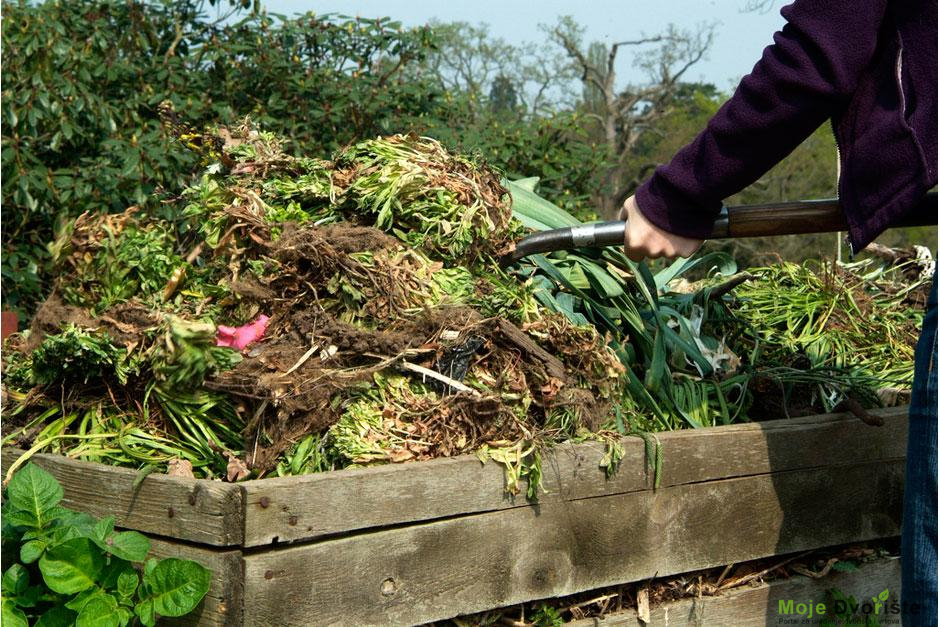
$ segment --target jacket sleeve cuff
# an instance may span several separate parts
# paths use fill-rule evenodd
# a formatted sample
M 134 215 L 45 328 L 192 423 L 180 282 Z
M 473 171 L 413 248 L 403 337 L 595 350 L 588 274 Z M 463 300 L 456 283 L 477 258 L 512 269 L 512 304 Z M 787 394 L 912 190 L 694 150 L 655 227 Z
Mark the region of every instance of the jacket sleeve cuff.
M 721 210 L 720 202 L 706 206 L 691 203 L 686 197 L 664 182 L 657 173 L 637 189 L 635 197 L 639 210 L 651 223 L 669 233 L 693 239 L 708 239 L 711 235 L 715 221 Z

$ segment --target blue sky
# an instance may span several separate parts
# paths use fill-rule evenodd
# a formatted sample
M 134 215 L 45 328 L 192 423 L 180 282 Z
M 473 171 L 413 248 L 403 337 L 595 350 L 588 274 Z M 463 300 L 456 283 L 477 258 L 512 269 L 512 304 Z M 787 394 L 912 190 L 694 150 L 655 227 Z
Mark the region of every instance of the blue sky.
M 553 24 L 560 15 L 569 15 L 586 28 L 586 41 L 596 40 L 610 42 L 658 33 L 671 23 L 683 29 L 692 29 L 702 23 L 715 23 L 716 37 L 707 59 L 691 70 L 686 78 L 710 82 L 723 91 L 731 91 L 741 77 L 748 73 L 766 45 L 772 43 L 772 34 L 784 24 L 778 10 L 785 2 L 776 2 L 769 12 L 744 12 L 745 0 L 584 0 L 580 2 L 569 0 L 475 0 L 470 2 L 430 0 L 262 0 L 262 5 L 272 12 L 287 14 L 310 11 L 318 13 L 341 13 L 366 17 L 389 16 L 409 26 L 424 24 L 431 20 L 489 23 L 491 33 L 513 44 L 542 40 L 544 36 L 537 27 L 541 23 Z M 626 60 L 617 72 L 625 80 L 639 77 L 632 74 L 630 64 Z

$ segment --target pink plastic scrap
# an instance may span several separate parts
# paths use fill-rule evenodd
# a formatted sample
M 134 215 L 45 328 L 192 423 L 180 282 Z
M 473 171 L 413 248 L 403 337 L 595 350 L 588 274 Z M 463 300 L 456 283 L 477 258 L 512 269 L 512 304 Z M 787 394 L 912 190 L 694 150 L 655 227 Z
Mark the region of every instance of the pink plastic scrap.
M 252 343 L 263 338 L 270 318 L 266 315 L 260 315 L 256 320 L 248 324 L 238 327 L 232 327 L 221 325 L 217 326 L 217 346 L 222 346 L 234 348 L 238 350 L 242 350 Z

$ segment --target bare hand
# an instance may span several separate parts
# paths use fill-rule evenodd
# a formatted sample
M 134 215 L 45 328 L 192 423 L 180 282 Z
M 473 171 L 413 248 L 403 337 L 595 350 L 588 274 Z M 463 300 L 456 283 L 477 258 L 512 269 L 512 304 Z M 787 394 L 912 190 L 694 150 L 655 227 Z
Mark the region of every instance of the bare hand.
M 634 261 L 640 261 L 645 258 L 675 257 L 679 256 L 686 257 L 690 256 L 702 246 L 704 240 L 687 238 L 669 233 L 659 228 L 647 220 L 640 211 L 633 196 L 626 200 L 620 213 L 620 218 L 627 221 L 624 242 L 624 251 L 627 257 Z

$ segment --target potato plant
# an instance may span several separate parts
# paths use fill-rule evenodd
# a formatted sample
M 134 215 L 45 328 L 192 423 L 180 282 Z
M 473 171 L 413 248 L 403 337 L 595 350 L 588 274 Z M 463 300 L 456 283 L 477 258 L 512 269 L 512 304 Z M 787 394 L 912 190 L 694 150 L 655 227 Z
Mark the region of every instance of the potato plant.
M 7 627 L 70 625 L 94 627 L 121 627 L 131 624 L 152 627 L 159 617 L 178 617 L 192 612 L 208 592 L 212 573 L 195 561 L 180 559 L 148 559 L 150 540 L 136 531 L 115 532 L 113 516 L 98 520 L 88 515 L 61 507 L 63 490 L 54 477 L 34 464 L 28 464 L 13 476 L 7 487 L 3 508 L 3 552 L 15 562 L 5 568 L 2 577 L 2 622 Z

